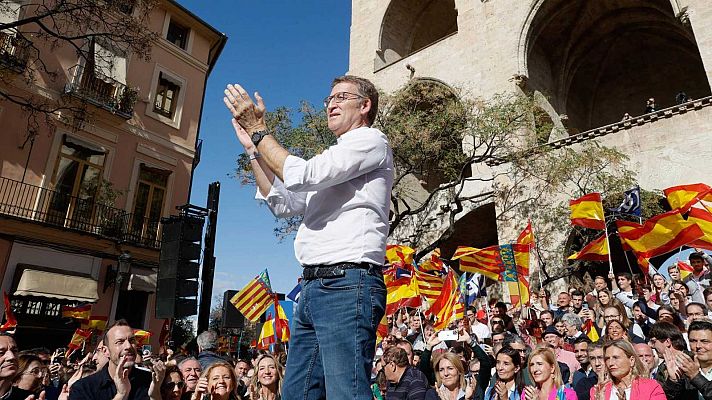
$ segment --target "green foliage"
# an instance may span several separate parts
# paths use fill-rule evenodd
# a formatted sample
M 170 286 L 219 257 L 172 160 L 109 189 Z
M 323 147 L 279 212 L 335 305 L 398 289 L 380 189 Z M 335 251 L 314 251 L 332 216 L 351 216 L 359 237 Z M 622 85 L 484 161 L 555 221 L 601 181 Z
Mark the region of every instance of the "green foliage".
M 193 322 L 189 319 L 175 319 L 172 332 L 172 340 L 174 341 L 176 348 L 187 344 L 195 339 L 195 335 Z

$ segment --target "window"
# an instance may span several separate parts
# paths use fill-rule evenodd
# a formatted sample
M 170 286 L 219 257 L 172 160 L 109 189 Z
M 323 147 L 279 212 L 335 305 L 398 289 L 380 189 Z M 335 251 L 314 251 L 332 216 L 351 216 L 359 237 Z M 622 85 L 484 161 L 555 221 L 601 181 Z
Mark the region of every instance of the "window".
M 102 148 L 90 145 L 71 138 L 65 135 L 61 147 L 53 180 L 55 192 L 51 196 L 49 203 L 48 217 L 78 221 L 90 219 L 91 215 L 99 194 L 99 187 L 102 182 L 103 170 L 107 152 Z
M 186 50 L 187 48 L 188 37 L 190 30 L 186 27 L 182 25 L 171 19 L 168 28 L 166 36 L 166 40 L 181 48 L 182 49 Z
M 162 71 L 159 76 L 158 85 L 153 110 L 157 113 L 171 119 L 173 118 L 180 89 L 179 85 L 173 81 L 168 79 Z
M 161 217 L 166 195 L 166 190 L 170 171 L 152 168 L 141 163 L 136 191 L 131 228 L 132 235 L 135 235 L 137 240 L 148 241 L 154 241 L 156 240 L 160 217 Z

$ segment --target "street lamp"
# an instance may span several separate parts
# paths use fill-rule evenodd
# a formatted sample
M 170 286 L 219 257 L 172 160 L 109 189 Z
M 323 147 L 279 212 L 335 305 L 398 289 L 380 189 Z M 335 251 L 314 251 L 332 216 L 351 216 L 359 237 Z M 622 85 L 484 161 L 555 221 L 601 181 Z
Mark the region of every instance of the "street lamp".
M 115 284 L 120 289 L 124 280 L 129 276 L 131 265 L 132 255 L 127 251 L 123 251 L 118 257 L 118 267 L 114 267 L 113 265 L 109 265 L 105 280 L 104 287 L 104 293 L 111 285 Z

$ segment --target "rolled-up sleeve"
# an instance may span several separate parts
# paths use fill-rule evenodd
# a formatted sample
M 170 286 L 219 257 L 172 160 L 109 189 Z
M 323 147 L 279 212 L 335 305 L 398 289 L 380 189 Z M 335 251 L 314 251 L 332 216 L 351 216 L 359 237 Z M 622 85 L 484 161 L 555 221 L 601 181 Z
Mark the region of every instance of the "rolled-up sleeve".
M 284 185 L 290 192 L 302 192 L 315 191 L 342 183 L 369 172 L 383 165 L 387 161 L 388 147 L 386 140 L 374 130 L 367 129 L 352 131 L 340 138 L 339 142 L 320 154 L 307 161 L 291 155 L 285 160 L 283 169 Z
M 273 214 L 279 218 L 294 216 L 303 214 L 306 207 L 306 199 L 307 193 L 295 193 L 288 190 L 279 178 L 275 177 L 268 195 L 263 197 L 258 188 L 255 197 L 256 199 L 265 201 Z

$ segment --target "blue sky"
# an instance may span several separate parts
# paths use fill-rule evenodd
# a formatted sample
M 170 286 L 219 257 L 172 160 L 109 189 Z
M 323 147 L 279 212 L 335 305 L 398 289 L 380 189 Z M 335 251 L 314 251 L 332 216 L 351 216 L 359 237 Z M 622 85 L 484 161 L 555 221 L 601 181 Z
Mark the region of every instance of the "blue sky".
M 284 106 L 297 109 L 301 100 L 306 100 L 316 105 L 329 94 L 331 78 L 347 72 L 351 6 L 351 1 L 295 0 L 241 1 L 211 0 L 179 0 L 182 5 L 228 36 L 227 45 L 209 79 L 200 135 L 204 141 L 201 162 L 195 174 L 191 203 L 205 206 L 208 183 L 215 181 L 221 181 L 221 192 L 216 249 L 216 270 L 213 294 L 214 299 L 228 289 L 238 290 L 263 269 L 268 268 L 274 290 L 287 293 L 293 288 L 301 271 L 294 257 L 292 237 L 280 243 L 273 233 L 275 219 L 266 207 L 254 200 L 254 186 L 245 186 L 228 176 L 234 170 L 236 157 L 243 151 L 229 122 L 230 116 L 222 102 L 223 90 L 228 83 L 241 83 L 250 94 L 257 90 L 265 100 L 268 109 Z

